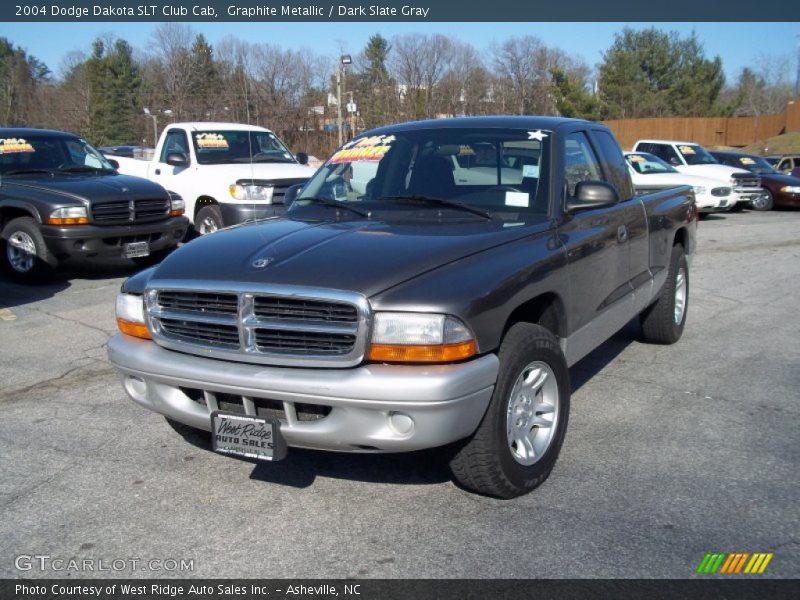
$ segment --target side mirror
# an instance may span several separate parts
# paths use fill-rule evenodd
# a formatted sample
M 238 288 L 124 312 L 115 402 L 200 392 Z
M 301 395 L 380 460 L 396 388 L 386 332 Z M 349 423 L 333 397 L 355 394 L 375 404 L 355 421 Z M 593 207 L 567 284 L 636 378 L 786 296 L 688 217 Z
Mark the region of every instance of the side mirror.
M 678 158 L 674 157 L 670 157 L 669 161 L 670 165 L 675 166 L 681 166 L 681 164 L 682 164 Z
M 615 205 L 619 200 L 619 196 L 615 187 L 605 182 L 599 181 L 585 181 L 577 183 L 575 190 L 575 195 L 567 200 L 566 210 L 570 213 L 585 210 L 605 207 Z
M 299 184 L 295 184 L 287 188 L 284 194 L 284 205 L 288 207 L 293 203 L 296 198 L 298 194 L 304 186 L 304 182 Z
M 186 154 L 178 152 L 167 154 L 166 159 L 166 163 L 171 166 L 178 167 L 187 167 L 189 164 L 189 160 Z
M 107 162 L 115 169 L 119 170 L 120 165 L 118 161 L 114 159 L 106 158 Z
M 299 152 L 296 154 L 296 158 L 299 164 L 303 165 L 307 165 L 309 161 L 309 157 L 307 153 L 303 152 Z

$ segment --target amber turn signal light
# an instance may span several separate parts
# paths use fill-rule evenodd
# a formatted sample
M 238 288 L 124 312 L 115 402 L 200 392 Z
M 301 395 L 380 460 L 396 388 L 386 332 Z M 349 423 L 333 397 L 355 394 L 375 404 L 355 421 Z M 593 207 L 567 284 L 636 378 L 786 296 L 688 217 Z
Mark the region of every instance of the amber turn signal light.
M 120 331 L 124 334 L 143 339 L 152 339 L 149 331 L 146 325 L 139 323 L 134 323 L 117 317 L 117 324 Z
M 368 359 L 377 362 L 404 363 L 439 363 L 460 361 L 474 356 L 477 351 L 475 340 L 470 340 L 454 344 L 432 345 L 402 345 L 374 344 L 369 348 Z
M 171 217 L 176 217 L 181 216 L 185 213 L 184 209 L 180 208 L 181 209 L 173 209 L 169 212 Z
M 60 226 L 67 225 L 85 225 L 89 223 L 89 219 L 86 217 L 50 217 L 47 221 L 47 225 L 56 225 Z

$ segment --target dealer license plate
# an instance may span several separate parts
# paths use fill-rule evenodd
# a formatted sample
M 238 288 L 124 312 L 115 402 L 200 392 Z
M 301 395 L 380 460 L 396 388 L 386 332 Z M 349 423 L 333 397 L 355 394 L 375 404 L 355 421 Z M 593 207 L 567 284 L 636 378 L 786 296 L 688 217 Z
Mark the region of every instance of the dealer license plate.
M 219 453 L 246 458 L 270 461 L 276 461 L 285 458 L 287 450 L 285 441 L 280 431 L 280 422 L 276 419 L 226 413 L 214 411 L 211 416 L 213 450 Z
M 135 242 L 124 244 L 123 249 L 123 257 L 128 258 L 147 257 L 150 253 L 149 242 L 145 241 Z

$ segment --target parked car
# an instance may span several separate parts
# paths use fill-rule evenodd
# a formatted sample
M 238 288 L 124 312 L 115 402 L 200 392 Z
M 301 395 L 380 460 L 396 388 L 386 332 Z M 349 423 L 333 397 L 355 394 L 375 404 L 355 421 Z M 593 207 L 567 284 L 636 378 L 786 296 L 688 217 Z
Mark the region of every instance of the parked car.
M 132 158 L 145 153 L 148 149 L 143 146 L 137 145 L 119 145 L 117 146 L 104 146 L 98 148 L 104 155 L 114 157 L 123 157 Z
M 728 185 L 722 185 L 719 180 L 682 173 L 656 156 L 648 153 L 640 152 L 625 152 L 625 156 L 634 187 L 638 193 L 648 193 L 656 190 L 672 188 L 687 185 L 691 186 L 694 192 L 698 211 L 702 213 L 708 213 L 729 210 L 736 203 L 732 195 L 732 187 Z
M 763 197 L 764 192 L 759 183 L 758 177 L 745 170 L 719 164 L 707 150 L 698 144 L 691 142 L 660 140 L 639 140 L 634 146 L 633 150 L 637 152 L 647 152 L 657 156 L 683 173 L 706 177 L 720 181 L 722 185 L 730 185 L 733 189 L 736 203 L 730 210 L 737 211 Z
M 796 168 L 800 167 L 800 155 L 791 154 L 789 155 L 782 155 L 777 158 L 775 165 L 776 170 L 785 174 L 789 174 Z
M 124 390 L 136 402 L 182 425 L 211 432 L 214 448 L 223 454 L 268 461 L 283 458 L 289 446 L 348 452 L 401 452 L 456 443 L 451 465 L 454 476 L 465 488 L 504 499 L 528 492 L 546 480 L 556 460 L 567 428 L 570 388 L 568 368 L 638 315 L 645 341 L 668 344 L 678 341 L 685 326 L 697 220 L 694 196 L 687 186 L 636 196 L 619 146 L 607 126 L 581 120 L 526 117 L 486 117 L 424 121 L 390 126 L 366 132 L 336 151 L 297 195 L 285 218 L 220 231 L 183 246 L 158 266 L 126 280 L 116 303 L 120 332 L 108 342 L 108 358 L 121 373 Z M 351 189 L 352 164 L 378 164 L 362 194 Z M 502 166 L 489 180 L 483 167 L 491 161 Z M 453 164 L 451 158 L 480 154 L 486 158 Z
M 62 260 L 73 258 L 127 257 L 142 265 L 149 265 L 163 258 L 184 236 L 189 224 L 184 215 L 184 202 L 178 195 L 169 193 L 159 185 L 143 179 L 119 174 L 104 156 L 79 136 L 58 131 L 20 128 L 6 129 L 0 129 L 0 237 L 2 264 L 12 277 L 27 284 L 49 279 Z
M 147 178 L 182 196 L 187 204 L 187 215 L 199 234 L 209 233 L 226 226 L 281 215 L 287 209 L 282 200 L 287 187 L 306 181 L 315 171 L 306 165 L 307 155 L 300 153 L 297 157 L 268 129 L 243 124 L 198 122 L 171 124 L 163 131 L 151 161 L 117 158 L 120 172 Z
M 780 207 L 800 207 L 800 178 L 784 174 L 772 167 L 764 158 L 754 155 L 739 152 L 715 151 L 711 153 L 720 163 L 745 169 L 759 176 L 761 187 L 767 191 L 762 198 L 752 203 L 754 209 L 763 211 L 770 210 L 775 206 Z

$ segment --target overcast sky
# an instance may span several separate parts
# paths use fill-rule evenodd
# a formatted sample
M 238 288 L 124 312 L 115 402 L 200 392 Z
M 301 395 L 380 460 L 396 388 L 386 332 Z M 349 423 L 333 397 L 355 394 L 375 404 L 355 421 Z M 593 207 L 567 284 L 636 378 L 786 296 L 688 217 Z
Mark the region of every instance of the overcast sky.
M 614 34 L 626 25 L 621 23 L 302 23 L 193 23 L 191 28 L 204 34 L 213 44 L 230 35 L 254 42 L 267 42 L 295 49 L 306 48 L 318 54 L 337 55 L 340 47 L 354 54 L 363 48 L 369 36 L 377 32 L 390 39 L 393 35 L 413 32 L 428 33 L 440 32 L 471 43 L 480 50 L 488 50 L 492 42 L 519 35 L 535 35 L 546 43 L 581 57 L 592 67 L 599 62 L 603 51 L 612 43 Z M 650 25 L 687 34 L 694 30 L 704 45 L 708 56 L 721 56 L 730 83 L 741 68 L 753 63 L 759 54 L 791 56 L 792 60 L 787 79 L 794 83 L 800 23 L 789 23 L 686 23 L 628 24 L 636 28 L 644 28 Z M 157 24 L 145 23 L 0 23 L 0 34 L 46 63 L 57 76 L 63 56 L 71 50 L 88 51 L 92 38 L 108 33 L 127 39 L 136 49 L 145 50 Z

